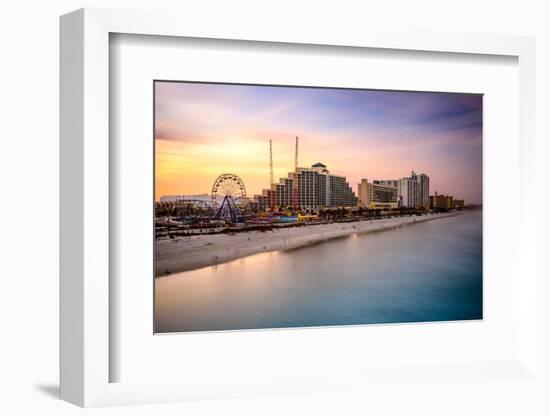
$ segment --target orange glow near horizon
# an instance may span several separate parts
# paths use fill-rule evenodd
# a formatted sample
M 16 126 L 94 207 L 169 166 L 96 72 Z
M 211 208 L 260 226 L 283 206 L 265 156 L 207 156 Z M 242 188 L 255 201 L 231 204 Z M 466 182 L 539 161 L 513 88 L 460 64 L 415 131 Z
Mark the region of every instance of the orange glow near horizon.
M 269 140 L 273 141 L 274 178 L 276 182 L 293 170 L 295 135 L 300 137 L 299 166 L 308 167 L 317 162 L 325 163 L 331 173 L 345 176 L 355 193 L 360 179 L 396 179 L 410 175 L 412 170 L 430 175 L 430 194 L 439 191 L 473 203 L 481 203 L 481 127 L 471 127 L 457 109 L 457 116 L 449 109 L 445 129 L 438 128 L 439 116 L 421 125 L 414 117 L 425 120 L 439 104 L 441 93 L 431 101 L 421 93 L 387 93 L 392 100 L 394 96 L 408 94 L 399 101 L 390 101 L 378 91 L 366 104 L 355 97 L 366 91 L 342 92 L 334 90 L 177 83 L 156 83 L 155 163 L 156 167 L 155 201 L 166 195 L 187 195 L 210 194 L 213 182 L 222 173 L 234 173 L 243 179 L 249 198 L 269 187 Z M 452 105 L 467 112 L 472 105 L 456 93 Z M 415 102 L 409 94 L 421 95 Z

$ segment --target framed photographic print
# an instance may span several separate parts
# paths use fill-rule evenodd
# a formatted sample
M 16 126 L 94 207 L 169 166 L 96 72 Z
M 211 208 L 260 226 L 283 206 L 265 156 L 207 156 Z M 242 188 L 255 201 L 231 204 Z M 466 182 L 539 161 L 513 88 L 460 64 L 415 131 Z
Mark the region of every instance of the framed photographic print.
M 534 42 L 531 38 L 474 34 L 386 32 L 374 29 L 328 35 L 321 26 L 306 32 L 244 21 L 239 32 L 223 20 L 209 29 L 185 15 L 86 9 L 61 17 L 61 397 L 82 407 L 356 389 L 440 382 L 525 381 L 535 375 L 536 321 L 533 215 L 523 215 L 534 197 L 529 179 L 534 165 Z
M 177 332 L 482 319 L 482 95 L 470 94 L 183 82 L 155 80 L 155 333 Z

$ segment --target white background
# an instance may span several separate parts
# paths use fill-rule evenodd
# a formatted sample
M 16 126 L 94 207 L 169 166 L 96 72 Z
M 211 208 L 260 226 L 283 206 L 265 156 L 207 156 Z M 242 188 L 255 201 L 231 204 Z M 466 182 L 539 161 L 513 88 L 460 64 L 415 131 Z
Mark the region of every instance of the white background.
M 505 237 L 500 234 L 501 224 L 510 215 L 498 209 L 501 194 L 507 194 L 509 210 L 518 211 L 519 189 L 512 181 L 519 176 L 517 123 L 518 79 L 517 60 L 510 57 L 439 56 L 432 53 L 327 48 L 227 42 L 161 39 L 118 34 L 112 41 L 111 87 L 112 91 L 111 114 L 116 121 L 111 138 L 112 176 L 111 203 L 116 220 L 111 225 L 117 236 L 111 242 L 112 255 L 120 260 L 111 277 L 117 289 L 114 301 L 119 319 L 115 330 L 116 371 L 111 370 L 111 380 L 124 383 L 140 381 L 215 378 L 223 374 L 233 374 L 233 386 L 243 379 L 290 371 L 296 380 L 299 374 L 349 369 L 479 362 L 518 359 L 517 261 L 518 223 L 511 224 Z M 192 333 L 176 336 L 151 336 L 153 324 L 152 261 L 151 251 L 154 244 L 151 228 L 153 189 L 152 183 L 153 79 L 269 83 L 283 85 L 302 85 L 483 93 L 484 185 L 484 321 L 437 323 L 417 325 L 383 325 L 267 331 Z
M 0 345 L 0 410 L 6 414 L 72 414 L 83 410 L 57 400 L 58 336 L 58 37 L 58 15 L 83 6 L 172 9 L 194 14 L 207 25 L 211 13 L 227 15 L 227 19 L 237 20 L 238 15 L 269 17 L 286 25 L 298 25 L 306 30 L 309 25 L 322 25 L 329 31 L 338 30 L 339 25 L 364 25 L 381 24 L 449 30 L 538 35 L 539 189 L 544 189 L 542 164 L 548 165 L 550 129 L 545 119 L 550 112 L 550 27 L 543 1 L 465 1 L 457 2 L 423 1 L 300 2 L 282 0 L 267 3 L 250 1 L 213 2 L 151 1 L 53 1 L 48 2 L 24 1 L 3 4 L 0 19 L 2 49 L 0 102 L 2 118 L 0 161 L 2 196 L 0 207 L 2 246 L 0 253 L 2 337 Z M 550 410 L 547 395 L 550 387 L 533 389 L 531 384 L 486 383 L 482 385 L 456 384 L 402 389 L 390 386 L 375 396 L 348 392 L 321 395 L 233 400 L 168 405 L 92 410 L 101 414 L 228 414 L 411 414 L 414 409 L 420 414 L 548 414 Z M 546 240 L 548 221 L 541 217 L 539 240 Z M 550 350 L 547 330 L 539 334 L 546 350 Z M 548 329 L 548 303 L 539 305 Z M 548 358 L 541 353 L 541 363 L 548 375 Z M 549 284 L 544 281 L 538 292 L 549 293 Z M 541 206 L 550 199 L 541 191 Z

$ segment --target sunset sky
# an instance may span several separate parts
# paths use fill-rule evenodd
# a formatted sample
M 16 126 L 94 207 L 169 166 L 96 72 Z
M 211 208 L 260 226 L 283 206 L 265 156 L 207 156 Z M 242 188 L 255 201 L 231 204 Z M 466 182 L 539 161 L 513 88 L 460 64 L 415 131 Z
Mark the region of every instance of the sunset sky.
M 275 181 L 293 171 L 295 135 L 300 138 L 299 165 L 306 167 L 318 162 L 324 163 L 332 173 L 346 176 L 355 193 L 360 179 L 395 179 L 410 176 L 411 170 L 430 176 L 430 195 L 437 191 L 473 203 L 482 203 L 482 97 L 478 95 L 286 87 L 183 83 L 179 82 L 155 82 L 156 201 L 163 195 L 184 195 L 210 193 L 214 181 L 221 173 L 235 173 L 244 180 L 248 196 L 261 193 L 262 189 L 269 187 L 269 140 L 273 140 L 273 159 Z

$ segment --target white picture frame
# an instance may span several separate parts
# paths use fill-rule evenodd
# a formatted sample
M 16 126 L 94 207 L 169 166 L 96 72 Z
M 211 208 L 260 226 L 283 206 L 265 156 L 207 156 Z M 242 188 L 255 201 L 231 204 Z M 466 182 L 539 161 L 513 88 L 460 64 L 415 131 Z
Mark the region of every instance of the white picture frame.
M 328 33 L 322 28 L 283 28 L 268 22 L 230 22 L 222 19 L 207 26 L 184 15 L 100 9 L 82 9 L 61 17 L 61 281 L 60 320 L 61 398 L 82 407 L 179 401 L 197 398 L 234 397 L 258 394 L 317 392 L 342 388 L 342 378 L 350 384 L 389 382 L 397 377 L 396 369 L 380 369 L 366 373 L 337 368 L 330 377 L 320 378 L 314 374 L 299 376 L 283 373 L 274 378 L 254 379 L 235 384 L 233 374 L 221 374 L 215 379 L 196 379 L 140 383 L 110 382 L 109 367 L 114 357 L 109 347 L 110 274 L 109 243 L 110 212 L 109 103 L 109 36 L 113 33 L 325 45 L 340 47 L 375 48 L 467 54 L 501 55 L 517 57 L 519 68 L 519 149 L 521 209 L 525 215 L 519 215 L 518 268 L 523 273 L 517 295 L 519 336 L 519 355 L 512 360 L 458 365 L 449 363 L 419 369 L 414 378 L 435 379 L 435 375 L 475 382 L 480 381 L 470 377 L 472 368 L 517 376 L 518 380 L 536 376 L 536 279 L 536 216 L 526 211 L 535 201 L 533 176 L 535 171 L 535 39 L 528 37 L 458 33 L 400 32 L 362 29 Z

